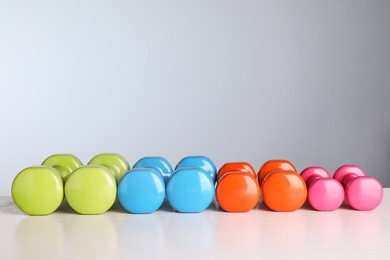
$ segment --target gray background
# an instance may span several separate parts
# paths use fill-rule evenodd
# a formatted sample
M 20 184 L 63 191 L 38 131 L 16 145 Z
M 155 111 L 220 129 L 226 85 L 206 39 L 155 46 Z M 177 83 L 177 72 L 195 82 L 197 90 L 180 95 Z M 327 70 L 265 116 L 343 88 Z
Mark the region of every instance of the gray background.
M 162 155 L 174 165 L 185 155 L 202 154 L 209 156 L 218 167 L 229 161 L 249 161 L 257 170 L 267 159 L 286 158 L 293 162 L 300 171 L 307 166 L 320 165 L 332 172 L 341 164 L 358 164 L 370 175 L 377 177 L 385 186 L 390 187 L 390 70 L 390 1 L 274 1 L 210 1 L 160 0 L 124 1 L 1 1 L 0 2 L 0 142 L 1 173 L 0 195 L 9 195 L 13 178 L 23 168 L 41 163 L 49 154 L 63 152 L 75 153 L 85 164 L 95 154 L 103 152 L 119 152 L 133 165 L 141 157 L 149 155 Z

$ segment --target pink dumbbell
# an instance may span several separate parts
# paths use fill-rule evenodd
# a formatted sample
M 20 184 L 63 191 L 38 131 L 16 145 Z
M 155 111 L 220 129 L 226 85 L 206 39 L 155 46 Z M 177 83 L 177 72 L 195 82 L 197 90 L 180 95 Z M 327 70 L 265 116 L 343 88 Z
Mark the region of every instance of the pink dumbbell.
M 311 206 L 315 209 L 321 211 L 331 211 L 339 208 L 344 200 L 344 190 L 342 186 L 338 180 L 332 179 L 330 175 L 327 170 L 321 167 L 308 167 L 302 171 L 300 175 L 306 183 L 308 190 L 308 200 Z
M 344 165 L 337 169 L 333 177 L 335 179 L 339 181 L 343 185 L 345 192 L 345 196 L 347 200 L 351 207 L 357 210 L 371 210 L 377 207 L 381 202 L 383 198 L 383 188 L 380 182 L 375 178 L 370 176 L 366 176 L 365 172 L 359 167 L 354 165 Z

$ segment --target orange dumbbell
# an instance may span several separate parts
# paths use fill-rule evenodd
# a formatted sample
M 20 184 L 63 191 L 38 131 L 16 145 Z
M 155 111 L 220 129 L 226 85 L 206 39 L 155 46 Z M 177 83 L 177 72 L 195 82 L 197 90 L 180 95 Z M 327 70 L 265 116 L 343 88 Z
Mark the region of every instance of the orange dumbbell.
M 258 181 L 261 188 L 264 202 L 269 208 L 275 211 L 293 211 L 299 209 L 305 202 L 307 198 L 307 190 L 305 182 L 301 176 L 297 172 L 293 164 L 286 160 L 270 160 L 263 164 L 258 173 Z
M 256 180 L 256 172 L 250 164 L 245 162 L 239 162 L 235 163 L 225 163 L 220 169 L 217 176 L 216 198 L 220 206 L 227 212 L 245 212 L 254 208 L 258 202 L 260 197 L 260 187 Z

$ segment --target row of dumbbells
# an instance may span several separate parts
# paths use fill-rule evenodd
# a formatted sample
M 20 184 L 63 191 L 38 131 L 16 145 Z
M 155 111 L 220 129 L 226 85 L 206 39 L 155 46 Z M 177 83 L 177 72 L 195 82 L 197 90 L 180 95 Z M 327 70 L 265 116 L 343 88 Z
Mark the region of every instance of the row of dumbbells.
M 319 211 L 331 211 L 339 208 L 345 199 L 354 210 L 372 210 L 379 205 L 383 197 L 383 187 L 377 179 L 367 176 L 360 167 L 353 165 L 345 165 L 338 168 L 332 178 L 328 171 L 321 167 L 308 167 L 299 174 L 293 164 L 286 160 L 271 160 L 264 163 L 257 174 L 253 167 L 248 162 L 233 162 L 224 164 L 217 173 L 215 165 L 209 158 L 202 156 L 191 156 L 183 158 L 176 166 L 174 171 L 167 160 L 161 157 L 145 157 L 137 161 L 131 170 L 125 158 L 118 154 L 105 153 L 96 156 L 84 167 L 76 156 L 69 154 L 57 154 L 50 156 L 39 166 L 28 167 L 20 172 L 14 179 L 11 190 L 13 199 L 18 208 L 29 215 L 47 215 L 59 208 L 65 198 L 70 207 L 80 214 L 100 214 L 106 211 L 118 200 L 125 210 L 131 213 L 151 213 L 159 209 L 165 198 L 176 211 L 196 213 L 205 210 L 212 202 L 214 196 L 222 209 L 228 212 L 245 212 L 255 208 L 262 194 L 264 203 L 273 211 L 293 211 L 299 209 L 307 200 L 313 208 Z

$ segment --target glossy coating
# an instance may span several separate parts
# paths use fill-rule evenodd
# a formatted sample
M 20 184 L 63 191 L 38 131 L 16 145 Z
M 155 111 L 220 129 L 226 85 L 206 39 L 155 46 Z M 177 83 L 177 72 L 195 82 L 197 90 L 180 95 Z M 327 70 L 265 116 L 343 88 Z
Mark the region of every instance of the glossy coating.
M 77 212 L 81 214 L 100 214 L 106 212 L 113 204 L 115 202 L 117 190 L 116 181 L 113 172 L 109 169 L 103 166 L 97 165 L 89 165 L 80 167 L 73 172 L 68 179 L 65 185 L 65 196 L 70 206 Z
M 199 167 L 201 168 L 209 174 L 213 182 L 215 183 L 216 179 L 217 171 L 215 166 L 213 162 L 208 158 L 204 156 L 189 156 L 184 158 L 176 165 L 175 170 L 177 170 L 181 168 L 194 167 Z
M 214 196 L 215 190 L 213 181 L 208 173 L 202 169 L 198 168 L 185 168 L 174 171 L 166 187 L 166 195 L 171 206 L 178 212 L 195 213 L 204 211 L 211 203 Z
M 12 197 L 17 207 L 25 213 L 31 215 L 48 215 L 55 211 L 61 204 L 64 197 L 63 180 L 59 172 L 51 166 L 33 166 L 25 169 L 18 173 L 13 182 L 11 189 Z
M 255 178 L 251 172 L 238 171 L 236 172 L 229 172 L 224 174 L 219 180 L 216 189 L 216 198 L 219 204 L 225 211 L 230 212 L 246 212 L 254 208 L 257 204 L 259 200 L 260 196 L 260 188 Z
M 349 184 L 345 190 L 345 195 L 348 202 L 351 207 L 357 210 L 362 210 L 366 211 L 375 209 L 381 202 L 383 198 L 383 188 L 381 184 L 377 179 L 367 176 L 357 178 Z
M 336 180 L 332 178 L 327 170 L 321 167 L 308 167 L 301 172 L 301 176 L 307 184 L 308 194 L 308 200 L 311 206 L 315 209 L 321 211 L 331 211 L 336 209 L 340 207 L 344 200 L 344 190 L 341 184 Z
M 303 179 L 296 172 L 292 171 L 275 171 L 270 173 L 269 173 L 263 181 L 262 190 L 263 199 L 265 204 L 271 209 L 275 211 L 293 211 L 299 209 L 303 205 L 307 198 L 307 192 L 306 185 Z
M 131 213 L 142 214 L 151 213 L 157 210 L 163 203 L 165 196 L 165 184 L 160 172 L 151 168 L 148 169 L 142 168 L 135 169 L 134 168 L 124 175 L 118 185 L 118 198 L 120 203 L 124 208 L 126 210 Z
M 253 167 L 253 166 L 246 162 L 228 162 L 230 163 L 225 163 L 219 170 L 217 176 L 217 180 L 218 180 L 225 174 L 229 172 L 242 171 L 249 172 L 255 179 L 256 177 L 256 172 Z
M 270 172 L 277 170 L 284 170 L 297 172 L 295 167 L 292 163 L 287 160 L 269 160 L 263 164 L 258 173 L 258 182 L 260 186 L 261 186 L 264 179 Z
M 356 177 L 362 176 L 366 176 L 365 172 L 359 167 L 355 165 L 343 165 L 336 170 L 333 176 L 333 178 L 337 180 L 345 187 L 348 185 L 349 181 L 353 180 Z
M 309 184 L 316 180 L 323 178 L 331 178 L 331 176 L 327 170 L 325 168 L 317 166 L 311 166 L 313 167 L 308 167 L 303 170 L 300 175 L 304 180 L 306 182 Z
M 173 171 L 172 167 L 168 161 L 165 158 L 161 157 L 144 157 L 140 159 L 134 164 L 133 169 L 138 168 L 152 168 L 158 171 L 162 176 L 164 180 L 165 185 L 166 185 Z
M 344 188 L 345 193 L 345 197 L 351 207 L 357 210 L 362 210 L 366 211 L 375 209 L 381 202 L 383 198 L 383 188 L 380 182 L 376 179 L 370 176 L 366 176 L 365 172 L 359 167 L 355 165 L 345 165 L 338 168 L 335 172 L 333 178 L 340 181 Z
M 81 166 L 82 166 L 82 163 L 79 158 L 72 154 L 54 154 L 45 159 L 42 163 L 42 165 L 45 165 L 54 167 L 61 175 L 65 182 L 66 181 L 71 173 L 76 169 Z
M 122 156 L 118 154 L 114 153 L 103 153 L 97 155 L 91 159 L 88 163 L 88 165 L 101 165 L 106 167 L 113 171 L 117 183 L 120 183 L 119 182 L 123 175 L 129 171 L 130 167 L 126 159 Z

